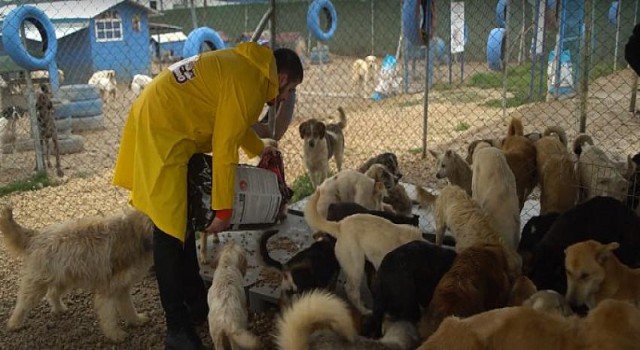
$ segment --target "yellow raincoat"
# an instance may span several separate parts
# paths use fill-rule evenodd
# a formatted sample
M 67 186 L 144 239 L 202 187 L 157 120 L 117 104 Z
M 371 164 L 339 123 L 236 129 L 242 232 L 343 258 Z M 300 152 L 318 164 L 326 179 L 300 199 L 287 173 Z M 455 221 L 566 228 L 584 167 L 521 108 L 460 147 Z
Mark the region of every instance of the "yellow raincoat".
M 234 48 L 209 52 L 176 63 L 155 77 L 132 106 L 124 128 L 114 174 L 113 184 L 130 190 L 130 202 L 132 206 L 147 214 L 158 228 L 184 242 L 187 219 L 187 164 L 193 154 L 213 152 L 212 208 L 217 210 L 233 208 L 233 202 L 236 165 L 239 159 L 238 148 L 242 147 L 250 158 L 262 153 L 264 145 L 251 127 L 257 120 L 266 102 L 275 98 L 278 93 L 278 76 L 274 55 L 270 49 L 253 43 L 243 43 Z

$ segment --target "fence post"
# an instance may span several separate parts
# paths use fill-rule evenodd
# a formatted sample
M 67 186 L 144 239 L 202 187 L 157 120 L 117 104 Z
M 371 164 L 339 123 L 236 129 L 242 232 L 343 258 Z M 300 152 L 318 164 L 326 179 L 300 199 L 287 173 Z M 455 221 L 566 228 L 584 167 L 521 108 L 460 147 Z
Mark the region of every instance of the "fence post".
M 430 43 L 432 32 L 432 20 L 434 15 L 433 11 L 435 6 L 432 7 L 432 0 L 426 0 L 426 6 L 427 8 L 425 12 L 426 30 L 426 45 L 425 66 L 426 70 L 425 79 L 423 107 L 423 119 L 422 152 L 422 158 L 425 159 L 427 150 L 428 122 L 429 92 L 430 86 L 430 74 L 429 70 L 431 61 L 430 56 Z
M 510 2 L 511 1 L 507 0 L 506 4 L 505 17 L 505 25 L 504 44 L 502 48 L 504 55 L 502 64 L 503 74 L 502 108 L 503 112 L 503 119 L 506 120 L 507 96 L 507 92 L 508 84 L 507 80 L 508 76 L 508 70 L 507 68 L 509 60 L 509 52 L 508 48 L 509 38 L 509 21 L 510 17 L 509 12 Z
M 585 3 L 585 10 L 584 17 L 585 29 L 584 42 L 581 46 L 582 52 L 581 66 L 580 70 L 582 74 L 580 82 L 580 92 L 579 117 L 579 132 L 584 133 L 586 129 L 587 107 L 588 92 L 589 88 L 588 84 L 589 80 L 589 58 L 591 50 L 591 42 L 592 30 L 590 18 L 591 18 L 593 0 L 587 0 Z
M 39 173 L 46 170 L 44 163 L 44 159 L 42 145 L 40 135 L 40 126 L 38 122 L 37 113 L 35 106 L 36 102 L 35 100 L 33 83 L 31 79 L 31 74 L 29 70 L 25 69 L 24 72 L 27 85 L 27 98 L 28 110 L 31 121 L 31 128 L 33 136 L 36 161 L 36 168 Z M 27 42 L 24 22 L 20 27 L 23 44 L 26 49 L 27 46 Z

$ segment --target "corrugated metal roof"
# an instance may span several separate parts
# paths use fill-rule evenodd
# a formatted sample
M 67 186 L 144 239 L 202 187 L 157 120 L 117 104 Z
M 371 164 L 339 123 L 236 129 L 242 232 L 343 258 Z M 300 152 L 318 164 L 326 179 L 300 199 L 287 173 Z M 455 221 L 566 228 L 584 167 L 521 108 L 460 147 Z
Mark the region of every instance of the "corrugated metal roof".
M 141 7 L 152 13 L 158 12 L 138 2 L 129 0 L 101 0 L 99 1 L 85 0 L 79 1 L 63 1 L 47 2 L 32 4 L 40 9 L 53 21 L 58 20 L 83 19 L 87 20 L 96 16 L 114 6 L 123 2 L 127 2 Z M 0 19 L 5 17 L 11 10 L 15 9 L 18 5 L 13 4 L 0 7 Z
M 151 39 L 158 43 L 164 43 L 175 42 L 186 41 L 187 37 L 183 32 L 170 32 L 172 33 L 153 34 L 151 35 Z

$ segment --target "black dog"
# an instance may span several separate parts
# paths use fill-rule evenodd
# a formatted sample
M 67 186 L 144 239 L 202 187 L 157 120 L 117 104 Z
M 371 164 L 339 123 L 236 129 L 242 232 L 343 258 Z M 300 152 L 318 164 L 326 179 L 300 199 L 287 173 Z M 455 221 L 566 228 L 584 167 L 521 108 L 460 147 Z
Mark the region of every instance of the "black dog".
M 552 289 L 562 294 L 566 293 L 566 280 L 564 264 L 564 250 L 569 246 L 575 243 L 591 239 L 604 243 L 617 242 L 621 245 L 614 253 L 623 263 L 631 267 L 640 267 L 640 218 L 620 201 L 610 197 L 594 197 L 559 215 L 549 230 L 535 247 L 530 261 L 528 277 L 532 280 L 539 290 Z
M 547 213 L 547 214 L 531 217 L 527 222 L 523 228 L 518 248 L 518 252 L 523 261 L 523 267 L 525 274 L 527 273 L 526 268 L 530 267 L 532 256 L 533 258 L 533 252 L 536 246 L 543 238 L 560 215 L 559 213 Z
M 394 153 L 387 152 L 378 155 L 369 159 L 358 168 L 358 172 L 364 173 L 374 164 L 380 164 L 386 167 L 389 172 L 395 176 L 396 184 L 402 177 L 404 175 L 400 172 L 397 157 Z
M 636 164 L 636 168 L 634 173 L 629 180 L 629 184 L 627 200 L 627 205 L 631 210 L 636 210 L 640 201 L 640 153 L 635 154 L 632 159 L 635 164 Z
M 425 308 L 429 305 L 434 291 L 441 278 L 451 267 L 456 256 L 455 250 L 448 248 L 440 247 L 424 241 L 414 241 L 403 245 L 388 253 L 383 259 L 374 280 L 372 289 L 373 301 L 373 313 L 369 330 L 364 331 L 375 337 L 381 336 L 381 329 L 384 316 L 388 315 L 394 320 L 402 320 L 417 323 L 421 316 L 421 307 Z
M 334 248 L 336 239 L 327 235 L 323 235 L 308 247 L 294 255 L 290 260 L 283 264 L 270 257 L 267 247 L 268 239 L 276 234 L 278 230 L 272 230 L 264 233 L 261 238 L 259 246 L 260 255 L 265 264 L 280 271 L 285 282 L 281 286 L 281 302 L 288 303 L 293 296 L 315 289 L 324 289 L 333 290 L 340 270 L 339 264 L 335 256 Z M 371 211 L 355 203 L 346 202 L 332 203 L 328 209 L 327 219 L 331 221 L 339 221 L 348 216 L 360 213 L 367 213 L 383 217 L 397 224 L 405 224 L 418 225 L 418 217 L 407 217 L 394 215 L 383 211 Z M 367 262 L 365 269 L 370 282 L 375 271 L 371 264 Z

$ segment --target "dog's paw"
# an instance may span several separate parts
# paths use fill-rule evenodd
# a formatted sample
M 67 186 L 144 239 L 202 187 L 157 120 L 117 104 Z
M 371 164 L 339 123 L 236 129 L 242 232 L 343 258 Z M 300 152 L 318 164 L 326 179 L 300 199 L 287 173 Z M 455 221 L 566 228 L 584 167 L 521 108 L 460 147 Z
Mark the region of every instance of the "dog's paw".
M 23 326 L 22 322 L 17 320 L 12 317 L 9 320 L 7 323 L 7 328 L 12 331 L 18 330 L 22 328 Z
M 135 319 L 128 322 L 130 325 L 135 326 L 140 326 L 145 324 L 150 320 L 149 316 L 145 313 L 137 313 Z
M 127 337 L 127 333 L 123 330 L 118 328 L 113 328 L 115 329 L 105 330 L 105 336 L 111 341 L 115 343 L 119 343 L 123 342 L 126 338 Z
M 198 259 L 200 264 L 203 265 L 208 265 L 209 261 L 205 254 L 203 254 L 198 257 Z
M 50 303 L 51 307 L 51 312 L 55 314 L 59 314 L 64 313 L 69 309 L 67 307 L 64 303 L 60 302 L 58 303 Z

